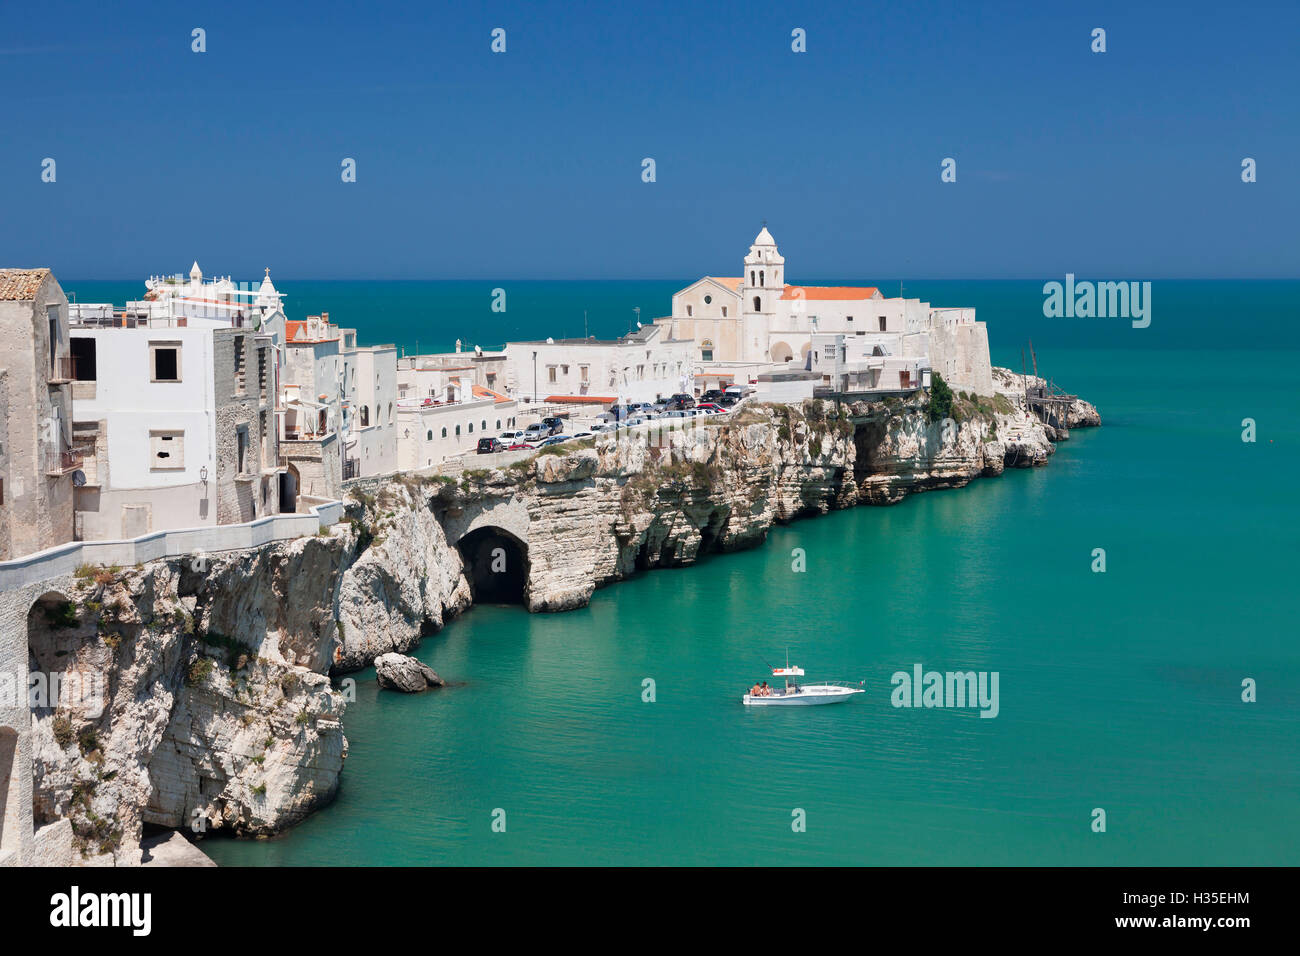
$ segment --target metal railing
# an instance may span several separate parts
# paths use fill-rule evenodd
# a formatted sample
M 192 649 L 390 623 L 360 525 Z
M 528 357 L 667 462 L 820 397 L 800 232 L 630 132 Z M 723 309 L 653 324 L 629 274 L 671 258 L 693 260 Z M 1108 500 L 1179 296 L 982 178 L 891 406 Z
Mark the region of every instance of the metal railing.
M 81 467 L 84 461 L 83 455 L 72 450 L 52 451 L 47 452 L 46 461 L 46 470 L 49 475 L 62 475 Z

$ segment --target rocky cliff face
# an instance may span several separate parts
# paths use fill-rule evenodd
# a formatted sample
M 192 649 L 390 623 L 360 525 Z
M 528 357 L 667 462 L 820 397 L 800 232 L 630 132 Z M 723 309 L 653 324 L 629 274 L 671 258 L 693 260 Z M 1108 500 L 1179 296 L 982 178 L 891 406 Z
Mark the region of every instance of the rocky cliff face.
M 283 829 L 334 796 L 346 748 L 339 719 L 345 703 L 325 675 L 334 638 L 331 598 L 339 571 L 354 543 L 345 535 L 304 539 L 235 554 L 154 562 L 132 569 L 85 569 L 67 602 L 32 624 L 29 642 L 33 672 L 76 673 L 91 687 L 103 676 L 102 692 L 76 705 L 34 713 L 35 801 L 37 824 L 68 816 L 83 855 L 137 863 L 143 822 L 258 834 Z
M 1050 431 L 1018 405 L 1014 393 L 980 397 L 955 395 L 950 413 L 939 419 L 927 406 L 927 397 L 843 406 L 808 401 L 802 405 L 753 405 L 724 420 L 693 420 L 695 425 L 602 437 L 583 448 L 560 446 L 504 469 L 466 473 L 459 486 L 442 485 L 431 504 L 439 515 L 493 509 L 511 501 L 527 513 L 528 569 L 525 603 L 534 611 L 562 610 L 586 604 L 594 589 L 642 569 L 690 564 L 703 550 L 733 550 L 761 543 L 772 524 L 864 503 L 894 503 L 911 492 L 960 486 L 979 476 L 1000 474 L 1004 467 L 1043 464 L 1054 450 Z M 1080 424 L 1099 423 L 1082 419 L 1091 407 L 1079 402 Z
M 958 486 L 1009 467 L 1043 464 L 1053 450 L 1052 433 L 1018 405 L 1025 391 L 1020 377 L 995 369 L 999 393 L 991 398 L 957 395 L 942 418 L 921 399 L 853 404 L 751 405 L 726 418 L 556 447 L 502 469 L 466 472 L 460 479 L 400 477 L 353 490 L 344 522 L 317 536 L 216 556 L 160 561 L 130 569 L 84 569 L 67 606 L 56 606 L 32 626 L 32 670 L 109 675 L 103 712 L 76 706 L 34 713 L 37 823 L 69 816 L 82 851 L 90 858 L 137 863 L 143 822 L 256 835 L 282 830 L 334 797 L 347 748 L 340 721 L 347 698 L 328 677 L 362 668 L 382 654 L 403 652 L 469 606 L 484 573 L 484 554 L 523 563 L 517 597 L 535 612 L 583 606 L 596 588 L 644 569 L 692 564 L 702 552 L 734 550 L 762 543 L 773 524 L 860 504 L 896 502 L 911 492 Z M 1066 414 L 1070 426 L 1100 424 L 1095 408 L 1081 401 Z M 468 559 L 460 551 L 481 534 L 499 535 Z

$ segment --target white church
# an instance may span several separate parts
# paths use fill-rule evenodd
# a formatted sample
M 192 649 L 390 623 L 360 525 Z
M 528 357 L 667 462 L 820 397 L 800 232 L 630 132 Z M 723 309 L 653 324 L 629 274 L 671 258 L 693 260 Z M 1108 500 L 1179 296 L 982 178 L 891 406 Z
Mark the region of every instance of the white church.
M 938 371 L 952 388 L 989 396 L 993 391 L 986 325 L 976 321 L 974 308 L 939 308 L 917 299 L 887 298 L 874 286 L 811 286 L 787 284 L 784 259 L 765 225 L 751 245 L 739 277 L 705 276 L 673 295 L 671 316 L 654 320 L 668 327 L 669 339 L 694 341 L 699 378 L 723 377 L 729 372 L 743 374 L 742 368 L 789 366 L 816 371 L 822 348 L 838 341 L 840 356 L 875 357 L 893 379 L 890 383 L 876 378 L 876 386 L 914 387 L 929 370 Z

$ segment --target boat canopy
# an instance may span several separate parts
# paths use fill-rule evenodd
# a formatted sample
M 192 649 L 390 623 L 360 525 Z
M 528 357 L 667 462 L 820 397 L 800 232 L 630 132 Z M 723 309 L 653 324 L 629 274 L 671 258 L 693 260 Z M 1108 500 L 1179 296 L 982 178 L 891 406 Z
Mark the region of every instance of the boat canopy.
M 792 667 L 788 666 L 783 668 L 774 668 L 772 672 L 774 676 L 780 677 L 789 676 L 794 676 L 801 677 L 805 675 L 804 669 L 797 667 Z

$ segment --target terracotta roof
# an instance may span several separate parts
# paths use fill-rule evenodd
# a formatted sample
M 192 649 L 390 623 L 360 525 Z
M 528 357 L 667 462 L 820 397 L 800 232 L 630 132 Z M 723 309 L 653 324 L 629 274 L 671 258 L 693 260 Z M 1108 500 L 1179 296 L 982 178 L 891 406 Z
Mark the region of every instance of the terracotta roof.
M 307 337 L 309 335 L 306 320 L 286 320 L 286 331 L 285 338 L 287 344 L 316 344 L 325 342 L 338 341 L 338 336 L 322 339 L 311 339 Z
M 875 298 L 879 291 L 876 287 L 838 287 L 798 286 L 786 285 L 781 298 L 785 300 L 800 298 L 793 290 L 802 290 L 802 298 L 809 301 L 848 300 L 862 300 Z
M 40 269 L 0 269 L 0 301 L 29 301 L 33 300 L 42 281 L 51 274 L 48 268 Z
M 499 402 L 510 401 L 509 397 L 497 391 L 476 384 L 472 386 L 472 392 L 474 396 L 482 398 L 490 397 Z
M 614 403 L 618 401 L 617 396 L 570 395 L 552 395 L 546 397 L 545 401 L 555 403 L 582 404 L 599 404 Z
M 706 278 L 723 285 L 729 288 L 733 291 L 737 291 L 743 281 L 743 277 L 722 277 L 706 276 Z

